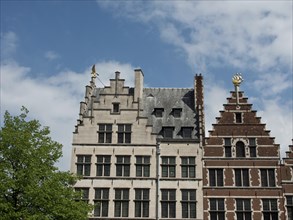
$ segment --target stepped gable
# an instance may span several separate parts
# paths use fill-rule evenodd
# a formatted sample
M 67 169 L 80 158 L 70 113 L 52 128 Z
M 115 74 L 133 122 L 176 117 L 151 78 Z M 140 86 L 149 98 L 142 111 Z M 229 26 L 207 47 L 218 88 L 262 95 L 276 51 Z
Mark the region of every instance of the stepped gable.
M 270 137 L 270 131 L 266 129 L 266 124 L 261 122 L 261 117 L 257 117 L 257 111 L 252 109 L 252 104 L 248 103 L 248 98 L 244 96 L 244 92 L 239 90 L 238 100 L 238 104 L 237 102 L 236 91 L 230 91 L 231 96 L 227 100 L 227 104 L 224 104 L 224 110 L 220 111 L 220 116 L 216 118 L 216 122 L 213 126 L 213 130 L 209 130 L 209 137 L 207 138 L 205 143 L 208 147 L 205 151 L 205 156 L 218 156 L 220 157 L 224 156 L 224 151 L 223 146 L 225 145 L 224 140 L 226 138 L 231 138 L 231 143 L 233 147 L 237 141 L 241 140 L 245 145 L 245 146 L 249 146 L 249 138 L 255 138 L 256 142 L 258 157 L 279 157 L 279 145 L 274 143 L 274 137 Z

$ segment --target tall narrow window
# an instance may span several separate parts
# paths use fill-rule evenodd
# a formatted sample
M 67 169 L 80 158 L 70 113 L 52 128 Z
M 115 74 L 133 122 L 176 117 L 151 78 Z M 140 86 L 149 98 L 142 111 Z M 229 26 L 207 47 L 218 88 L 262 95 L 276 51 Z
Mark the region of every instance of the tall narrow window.
M 101 217 L 108 217 L 109 201 L 109 189 L 107 188 L 96 188 L 95 191 L 94 208 L 94 216 Z
M 212 186 L 223 186 L 223 169 L 209 169 L 209 185 Z
M 210 201 L 210 219 L 213 220 L 225 220 L 225 210 L 224 199 L 220 198 L 211 198 Z
M 116 176 L 124 176 L 128 177 L 130 174 L 130 156 L 116 156 L 116 161 L 117 159 L 116 166 Z
M 131 124 L 118 124 L 118 143 L 131 143 Z
M 91 155 L 77 155 L 77 164 L 76 162 L 77 170 L 77 175 L 90 176 L 91 164 Z
M 237 220 L 251 220 L 251 203 L 250 199 L 236 199 L 236 212 Z
M 110 176 L 111 157 L 110 155 L 97 155 L 97 161 L 96 165 L 97 169 L 96 174 L 98 176 Z
M 114 216 L 117 217 L 128 217 L 129 211 L 129 189 L 116 188 L 115 191 L 114 209 Z
M 275 170 L 273 169 L 260 169 L 261 175 L 261 185 L 264 187 L 275 187 L 276 183 L 275 185 Z
M 245 157 L 245 146 L 243 142 L 242 141 L 238 141 L 236 144 L 236 157 Z
M 242 123 L 242 113 L 235 113 L 235 119 L 236 123 Z
M 112 124 L 99 124 L 98 139 L 99 143 L 111 143 L 112 141 Z
M 293 220 L 293 196 L 286 196 L 286 204 L 287 212 L 288 220 Z
M 120 104 L 118 103 L 113 103 L 113 113 L 119 113 L 120 111 Z
M 195 178 L 195 157 L 181 157 L 181 173 L 183 178 Z
M 162 218 L 176 218 L 176 190 L 174 189 L 161 189 L 161 212 Z
M 150 175 L 150 156 L 136 156 L 136 176 L 139 177 L 149 177 Z
M 231 146 L 231 138 L 224 138 L 224 145 L 225 153 L 225 157 L 232 157 Z
M 249 169 L 237 169 L 233 170 L 235 171 L 235 186 L 239 186 L 243 187 L 245 186 L 249 186 Z
M 162 177 L 175 177 L 176 175 L 176 163 L 175 161 L 176 157 L 162 157 L 162 165 L 161 163 L 162 169 Z
M 149 217 L 149 189 L 135 189 L 135 217 Z
M 181 130 L 183 139 L 190 139 L 192 136 L 192 127 L 182 127 L 182 129 Z
M 173 138 L 173 135 L 174 127 L 163 127 L 162 130 L 162 134 L 164 138 Z
M 263 219 L 266 220 L 278 220 L 278 214 L 277 199 L 262 199 L 263 207 Z
M 256 139 L 254 138 L 249 138 L 249 143 L 250 157 L 256 157 Z
M 89 188 L 75 188 L 76 193 L 77 192 L 80 192 L 81 194 L 80 200 L 84 201 L 88 203 L 89 199 Z
M 182 218 L 196 218 L 196 190 L 190 189 L 185 189 L 181 190 L 182 194 L 182 198 L 181 202 L 182 208 Z

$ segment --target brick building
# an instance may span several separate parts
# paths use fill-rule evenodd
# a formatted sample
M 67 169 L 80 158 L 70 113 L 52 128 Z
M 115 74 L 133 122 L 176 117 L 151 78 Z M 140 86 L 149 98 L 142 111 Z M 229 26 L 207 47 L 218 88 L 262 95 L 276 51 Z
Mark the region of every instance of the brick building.
M 138 68 L 135 72 L 135 88 L 124 87 L 124 79 L 120 79 L 120 73 L 116 72 L 115 79 L 110 79 L 110 85 L 103 88 L 96 88 L 94 73 L 90 84 L 86 86 L 85 99 L 80 105 L 80 113 L 73 137 L 71 171 L 84 177 L 74 186 L 83 192 L 83 199 L 94 205 L 94 211 L 89 215 L 91 219 L 245 219 L 288 219 L 292 219 L 293 173 L 293 154 L 291 146 L 284 163 L 280 164 L 279 147 L 256 115 L 244 94 L 236 89 L 229 98 L 207 139 L 204 132 L 203 79 L 201 75 L 195 75 L 193 88 L 143 88 L 144 73 Z

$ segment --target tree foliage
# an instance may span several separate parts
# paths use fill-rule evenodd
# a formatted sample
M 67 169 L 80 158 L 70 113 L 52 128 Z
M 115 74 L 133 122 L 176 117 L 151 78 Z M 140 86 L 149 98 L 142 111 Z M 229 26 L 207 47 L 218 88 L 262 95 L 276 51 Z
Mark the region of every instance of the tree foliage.
M 52 140 L 49 136 L 50 132 L 48 127 L 42 127 L 38 120 L 27 120 L 28 111 L 23 106 L 22 113 L 18 116 L 13 116 L 8 112 L 5 113 L 3 126 L 0 131 L 0 213 L 1 219 L 86 219 L 91 206 L 82 201 L 78 201 L 81 195 L 74 191 L 73 187 L 77 178 L 68 172 L 59 171 L 55 164 L 62 155 L 62 145 Z

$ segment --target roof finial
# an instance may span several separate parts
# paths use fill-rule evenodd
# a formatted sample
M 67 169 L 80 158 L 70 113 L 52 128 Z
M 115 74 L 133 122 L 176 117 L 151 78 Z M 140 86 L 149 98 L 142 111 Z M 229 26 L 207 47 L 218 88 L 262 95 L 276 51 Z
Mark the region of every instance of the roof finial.
M 243 80 L 243 76 L 242 78 L 241 73 L 237 73 L 232 77 L 232 81 L 233 83 L 235 88 L 236 98 L 236 108 L 238 109 L 240 108 L 239 103 L 239 87 Z
M 95 63 L 92 67 L 91 77 L 94 78 L 96 78 L 98 74 L 96 71 L 95 67 Z

